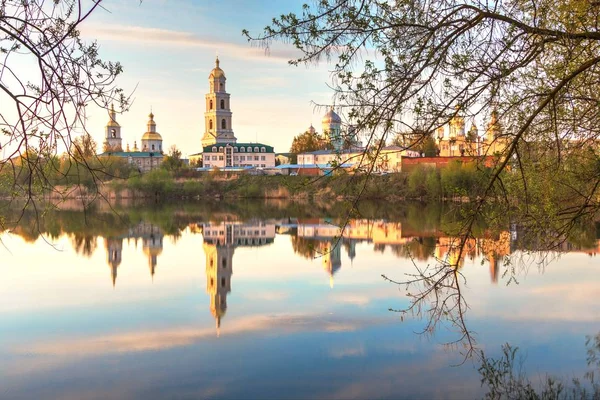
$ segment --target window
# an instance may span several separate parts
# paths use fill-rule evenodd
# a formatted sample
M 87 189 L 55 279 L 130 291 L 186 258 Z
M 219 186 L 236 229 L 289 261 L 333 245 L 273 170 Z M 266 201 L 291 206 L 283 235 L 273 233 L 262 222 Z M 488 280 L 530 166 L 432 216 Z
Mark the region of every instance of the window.
M 112 138 L 116 138 L 116 131 L 115 129 L 111 129 L 111 134 Z
M 221 125 L 222 129 L 226 129 L 226 120 L 224 119 L 222 119 Z
M 212 160 L 215 161 L 217 160 L 217 156 L 212 156 Z
M 259 152 L 259 148 L 258 147 L 254 147 L 254 152 L 258 153 Z
M 220 101 L 221 109 L 225 109 L 225 102 L 223 99 Z
M 215 146 L 212 147 L 212 152 L 217 152 L 217 147 Z
M 223 161 L 223 156 L 221 156 L 223 155 L 219 156 L 219 160 L 222 161 Z
M 213 102 L 211 99 L 209 105 L 210 103 L 209 108 L 211 111 L 213 108 Z
M 209 129 L 212 130 L 213 128 L 213 121 L 211 120 L 209 120 Z
M 227 264 L 226 258 L 222 258 L 222 268 L 226 268 Z
M 261 161 L 265 161 L 266 160 L 265 156 L 261 156 Z
M 261 147 L 261 151 L 260 149 L 261 153 L 265 153 L 266 152 L 266 148 L 265 147 Z
M 238 152 L 238 148 L 236 147 L 234 147 L 233 150 L 234 152 Z
M 240 156 L 240 160 L 243 161 L 245 161 L 245 156 Z
M 221 146 L 219 146 L 218 150 L 219 152 L 223 152 L 223 147 Z
M 252 149 L 249 145 L 247 148 L 247 152 L 252 152 Z
M 254 156 L 254 160 L 257 161 L 259 160 L 259 156 Z
M 205 163 L 204 166 L 208 168 L 210 167 L 210 164 L 209 163 Z
M 153 152 L 155 150 L 155 146 L 153 143 L 152 146 L 151 145 Z
M 261 164 L 261 168 L 262 166 L 263 168 L 267 166 L 265 164 Z
M 225 287 L 226 282 L 225 278 L 221 278 L 221 286 L 224 287 Z
M 241 147 L 240 150 L 240 152 L 245 152 L 245 148 L 243 147 Z

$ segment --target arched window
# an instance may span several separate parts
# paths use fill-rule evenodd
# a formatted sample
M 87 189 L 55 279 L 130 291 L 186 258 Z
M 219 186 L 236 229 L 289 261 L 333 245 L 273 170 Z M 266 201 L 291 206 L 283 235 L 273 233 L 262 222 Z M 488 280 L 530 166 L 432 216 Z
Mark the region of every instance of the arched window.
M 111 132 L 112 138 L 116 138 L 116 131 L 115 129 L 111 129 Z
M 209 108 L 211 111 L 213 108 L 213 102 L 211 99 L 209 105 L 210 103 Z
M 258 153 L 259 152 L 259 148 L 258 147 L 254 147 L 254 152 Z
M 247 148 L 247 152 L 252 152 L 252 149 L 249 145 Z
M 213 128 L 213 121 L 211 120 L 209 120 L 209 129 L 212 130 Z
M 233 150 L 234 152 L 238 152 L 238 148 L 236 147 L 234 147 Z
M 156 145 L 152 144 L 152 150 L 155 150 L 155 146 Z
M 223 152 L 223 147 L 221 146 L 219 146 L 219 152 Z
M 221 109 L 225 109 L 225 103 L 224 99 L 221 99 L 220 104 Z
M 221 123 L 222 129 L 226 129 L 226 120 L 224 119 L 223 118 Z
M 221 286 L 224 287 L 225 287 L 226 283 L 226 279 L 225 278 L 221 278 Z
M 241 152 L 245 152 L 246 149 L 243 147 L 241 147 L 240 150 Z
M 212 148 L 212 152 L 217 152 L 217 148 L 213 146 Z
M 266 148 L 265 147 L 261 147 L 261 153 L 265 153 L 266 152 Z

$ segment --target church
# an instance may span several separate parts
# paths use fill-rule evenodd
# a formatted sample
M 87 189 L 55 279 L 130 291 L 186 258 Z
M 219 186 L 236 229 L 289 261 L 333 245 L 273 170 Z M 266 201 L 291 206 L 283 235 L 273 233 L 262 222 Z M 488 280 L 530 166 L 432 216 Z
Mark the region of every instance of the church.
M 220 67 L 220 62 L 217 56 L 215 66 L 209 74 L 209 92 L 205 96 L 205 129 L 202 141 L 203 153 L 190 155 L 190 163 L 196 163 L 201 159 L 203 163 L 203 167 L 207 169 L 217 168 L 221 169 L 250 168 L 271 168 L 275 166 L 275 153 L 273 147 L 260 143 L 238 143 L 234 133 L 232 123 L 232 114 L 230 100 L 230 95 L 226 90 L 226 77 L 224 72 Z
M 130 151 L 128 143 L 126 151 L 123 151 L 122 145 L 121 128 L 116 119 L 116 112 L 112 104 L 109 113 L 109 120 L 105 128 L 105 133 L 104 152 L 98 155 L 100 157 L 112 156 L 125 158 L 132 165 L 137 168 L 139 172 L 147 172 L 159 167 L 162 162 L 164 157 L 163 152 L 162 137 L 157 131 L 153 113 L 151 112 L 148 117 L 147 128 L 141 139 L 141 151 L 137 146 L 137 141 L 134 141 L 134 147 Z

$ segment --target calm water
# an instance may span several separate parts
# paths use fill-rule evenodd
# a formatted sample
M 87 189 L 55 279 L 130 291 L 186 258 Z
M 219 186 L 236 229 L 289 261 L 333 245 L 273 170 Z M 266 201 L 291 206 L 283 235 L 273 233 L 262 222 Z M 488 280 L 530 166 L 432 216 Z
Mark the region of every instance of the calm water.
M 421 206 L 377 211 L 372 218 L 351 219 L 342 240 L 337 241 L 339 219 L 316 207 L 279 208 L 269 205 L 225 209 L 188 206 L 121 210 L 121 218 L 105 210 L 84 214 L 76 211 L 54 212 L 44 218 L 40 236 L 30 215 L 20 227 L 2 235 L 0 326 L 0 398 L 67 398 L 71 399 L 146 398 L 476 398 L 484 395 L 475 361 L 462 362 L 461 348 L 445 346 L 460 334 L 445 323 L 429 335 L 421 335 L 427 319 L 389 311 L 409 306 L 405 289 L 382 278 L 402 280 L 417 268 L 435 264 L 435 257 L 452 259 L 445 210 L 423 211 Z M 541 264 L 519 244 L 519 231 L 513 227 L 496 233 L 484 232 L 469 244 L 469 255 L 460 268 L 468 283 L 461 288 L 469 308 L 465 316 L 479 349 L 494 357 L 505 342 L 518 346 L 526 357 L 524 367 L 534 379 L 547 373 L 565 377 L 582 376 L 586 370 L 586 336 L 600 332 L 600 276 L 596 238 L 583 245 L 570 245 Z M 503 263 L 510 256 L 515 270 Z

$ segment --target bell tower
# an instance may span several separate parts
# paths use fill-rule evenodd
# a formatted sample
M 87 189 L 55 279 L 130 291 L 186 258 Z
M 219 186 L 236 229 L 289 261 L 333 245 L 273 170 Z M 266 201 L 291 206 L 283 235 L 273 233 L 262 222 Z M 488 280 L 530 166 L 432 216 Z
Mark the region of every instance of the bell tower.
M 226 78 L 224 72 L 220 67 L 220 62 L 217 56 L 215 68 L 209 74 L 209 85 L 210 91 L 205 96 L 206 105 L 205 108 L 205 131 L 202 140 L 202 147 L 218 144 L 235 143 L 237 141 L 232 128 L 232 113 L 230 107 L 230 94 L 226 92 Z
M 121 127 L 116 120 L 116 113 L 114 108 L 114 104 L 112 104 L 109 113 L 109 120 L 105 128 L 105 140 L 104 145 L 105 151 L 116 151 L 120 152 L 123 151 L 122 148 Z

